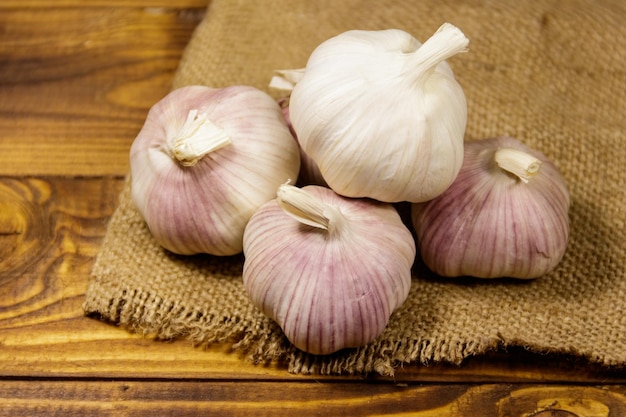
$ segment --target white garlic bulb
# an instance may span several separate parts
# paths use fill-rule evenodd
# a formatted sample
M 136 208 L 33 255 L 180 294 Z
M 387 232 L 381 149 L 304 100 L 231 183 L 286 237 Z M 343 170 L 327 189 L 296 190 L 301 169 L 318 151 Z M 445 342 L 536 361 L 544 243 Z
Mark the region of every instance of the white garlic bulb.
M 288 339 L 301 350 L 315 354 L 328 354 L 344 348 L 362 346 L 374 340 L 385 328 L 391 315 L 407 298 L 411 282 L 411 269 L 416 253 L 415 242 L 411 234 L 392 205 L 366 199 L 351 199 L 340 196 L 328 188 L 317 186 L 296 187 L 285 184 L 280 187 L 277 198 L 263 205 L 251 218 L 244 235 L 244 256 L 243 282 L 250 299 L 261 311 L 279 324 Z
M 297 175 L 299 168 L 299 150 L 282 115 L 282 109 L 271 96 L 253 87 L 238 86 L 216 89 L 203 86 L 190 86 L 175 90 L 153 106 L 131 148 L 130 157 L 132 199 L 157 242 L 170 251 L 181 254 L 208 253 L 214 255 L 233 255 L 242 251 L 244 229 L 250 217 L 261 205 L 275 197 L 275 190 L 281 184 Z
M 569 215 L 570 198 L 566 182 L 554 164 L 543 154 L 510 137 L 491 138 L 466 142 L 464 164 L 454 183 L 442 194 L 433 200 L 412 206 L 412 220 L 417 236 L 419 249 L 424 263 L 437 274 L 450 277 L 467 276 L 482 278 L 510 277 L 515 278 L 537 278 L 551 271 L 561 260 L 566 250 L 569 234 Z
M 302 148 L 317 164 L 325 181 L 337 193 L 351 197 L 368 197 L 387 202 L 419 202 L 431 199 L 443 192 L 454 180 L 462 164 L 464 135 L 467 117 L 466 97 L 445 60 L 466 49 L 469 41 L 459 29 L 450 24 L 445 24 L 423 44 L 402 30 L 363 31 L 354 30 L 343 33 L 322 43 L 311 54 L 303 74 L 297 71 L 290 99 L 290 116 Z

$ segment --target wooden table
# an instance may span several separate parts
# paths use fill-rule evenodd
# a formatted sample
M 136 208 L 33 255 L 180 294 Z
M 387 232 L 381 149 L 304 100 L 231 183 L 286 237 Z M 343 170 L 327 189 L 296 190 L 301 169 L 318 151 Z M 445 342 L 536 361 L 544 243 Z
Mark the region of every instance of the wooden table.
M 0 368 L 0 415 L 222 415 L 359 415 L 573 417 L 626 416 L 626 373 L 599 368 L 566 357 L 532 354 L 519 350 L 472 358 L 460 367 L 442 364 L 406 366 L 393 378 L 291 376 L 282 365 L 254 366 L 221 345 L 200 350 L 184 340 L 157 342 L 84 316 L 81 308 L 90 273 L 128 168 L 128 148 L 143 123 L 148 108 L 168 91 L 184 47 L 205 11 L 206 0 L 60 0 L 53 2 L 33 0 L 4 0 L 0 2 Z

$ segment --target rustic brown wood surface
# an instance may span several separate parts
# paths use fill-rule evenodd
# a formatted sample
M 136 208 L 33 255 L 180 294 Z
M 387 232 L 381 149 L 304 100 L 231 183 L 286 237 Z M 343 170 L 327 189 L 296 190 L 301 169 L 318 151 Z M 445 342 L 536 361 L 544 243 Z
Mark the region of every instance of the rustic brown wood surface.
M 626 416 L 626 373 L 593 366 L 567 357 L 534 355 L 518 350 L 469 359 L 464 365 L 408 366 L 398 371 L 395 378 L 369 377 L 321 377 L 289 375 L 282 364 L 255 366 L 223 346 L 198 348 L 183 340 L 161 343 L 84 316 L 81 307 L 90 271 L 128 169 L 128 150 L 150 106 L 167 92 L 184 48 L 207 7 L 207 0 L 41 1 L 0 1 L 0 404 L 0 415 L 271 415 L 513 416 L 562 417 Z

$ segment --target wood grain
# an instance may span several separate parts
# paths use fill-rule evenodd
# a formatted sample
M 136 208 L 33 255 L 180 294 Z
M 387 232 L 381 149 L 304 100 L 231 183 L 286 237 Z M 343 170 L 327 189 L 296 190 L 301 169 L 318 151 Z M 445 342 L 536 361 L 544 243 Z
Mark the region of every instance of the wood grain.
M 580 417 L 605 417 L 626 415 L 626 386 L 603 387 L 559 386 L 542 387 L 522 385 L 473 385 L 469 384 L 435 385 L 413 384 L 358 384 L 342 382 L 265 382 L 263 390 L 258 390 L 259 383 L 236 381 L 213 381 L 206 383 L 183 381 L 168 382 L 156 381 L 39 381 L 7 381 L 0 383 L 0 400 L 3 404 L 0 415 L 53 415 L 76 416 L 93 415 L 132 416 L 166 415 L 187 416 L 210 415 L 235 416 L 366 416 L 465 417 L 471 416 Z
M 407 366 L 398 370 L 395 378 L 289 375 L 283 363 L 256 366 L 224 345 L 193 347 L 187 340 L 157 341 L 83 315 L 82 304 L 89 276 L 128 169 L 128 150 L 151 105 L 170 90 L 173 76 L 190 36 L 205 12 L 208 0 L 62 0 L 52 3 L 40 0 L 1 1 L 0 6 L 0 222 L 0 415 L 103 415 L 126 416 L 155 415 L 333 415 L 573 417 L 626 416 L 626 372 L 595 367 L 571 358 L 554 355 L 533 355 L 520 349 L 468 359 L 462 366 L 436 364 Z
M 171 81 L 189 37 L 206 10 L 197 0 L 192 8 L 138 7 L 139 2 L 135 2 L 135 7 L 36 7 L 36 13 L 29 8 L 0 8 L 0 25 L 3 29 L 0 45 L 0 143 L 0 175 L 124 175 L 128 169 L 128 149 L 143 123 L 148 109 L 171 89 Z
M 31 10 L 57 8 L 79 8 L 83 9 L 87 8 L 104 7 L 109 8 L 114 7 L 118 9 L 131 8 L 174 8 L 178 9 L 205 8 L 210 4 L 210 0 L 107 0 L 56 0 L 52 3 L 48 0 L 3 0 L 0 4 L 0 9 L 27 9 Z

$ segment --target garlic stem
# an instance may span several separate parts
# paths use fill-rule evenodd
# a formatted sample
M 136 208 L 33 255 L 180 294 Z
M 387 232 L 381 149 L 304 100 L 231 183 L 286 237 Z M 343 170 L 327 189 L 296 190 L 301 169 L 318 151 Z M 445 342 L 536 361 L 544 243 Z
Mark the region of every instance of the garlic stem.
M 224 130 L 207 119 L 205 115 L 198 114 L 198 110 L 192 108 L 189 112 L 186 120 L 182 127 L 175 137 L 171 141 L 171 152 L 174 158 L 180 162 L 183 166 L 193 166 L 206 155 L 218 149 L 231 143 L 231 140 Z
M 528 183 L 530 178 L 537 174 L 540 168 L 541 161 L 525 152 L 512 148 L 501 148 L 496 151 L 494 157 L 496 164 L 502 169 L 516 176 L 525 183 Z
M 469 40 L 459 28 L 449 23 L 444 23 L 436 32 L 413 53 L 411 69 L 419 69 L 415 75 L 417 83 L 425 82 L 434 70 L 437 64 L 461 52 L 467 51 Z
M 337 223 L 341 222 L 343 217 L 340 211 L 335 207 L 320 201 L 305 190 L 285 183 L 280 186 L 277 192 L 277 200 L 278 204 L 283 210 L 287 214 L 304 224 L 332 232 L 337 229 Z
M 301 68 L 299 69 L 275 70 L 274 75 L 270 81 L 269 88 L 280 91 L 284 94 L 289 95 L 292 91 L 295 85 L 301 80 L 304 75 L 305 69 Z

